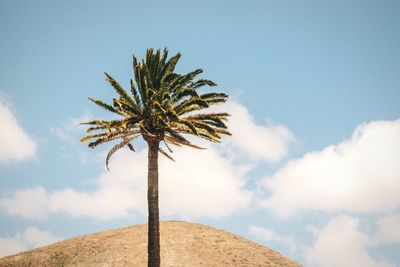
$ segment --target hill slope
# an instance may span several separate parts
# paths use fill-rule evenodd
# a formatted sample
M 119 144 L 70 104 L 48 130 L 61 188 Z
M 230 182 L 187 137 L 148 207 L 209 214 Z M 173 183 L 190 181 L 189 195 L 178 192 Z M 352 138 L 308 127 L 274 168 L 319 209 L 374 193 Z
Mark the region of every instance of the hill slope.
M 268 248 L 233 234 L 204 225 L 184 222 L 172 221 L 168 222 L 161 222 L 161 265 L 166 267 L 179 266 L 185 267 L 190 266 L 274 266 L 297 267 L 301 265 Z M 16 255 L 0 258 L 0 266 L 139 266 L 147 266 L 147 225 L 143 224 L 124 228 L 106 231 L 66 240 L 44 247 L 20 253 Z

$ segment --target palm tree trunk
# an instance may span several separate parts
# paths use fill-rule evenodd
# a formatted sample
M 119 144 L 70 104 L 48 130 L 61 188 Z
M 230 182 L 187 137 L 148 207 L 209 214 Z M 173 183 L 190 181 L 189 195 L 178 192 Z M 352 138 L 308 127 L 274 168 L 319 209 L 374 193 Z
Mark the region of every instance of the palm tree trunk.
M 159 141 L 149 141 L 148 144 L 148 195 L 148 267 L 160 267 L 160 249 L 159 216 L 158 193 L 158 157 Z

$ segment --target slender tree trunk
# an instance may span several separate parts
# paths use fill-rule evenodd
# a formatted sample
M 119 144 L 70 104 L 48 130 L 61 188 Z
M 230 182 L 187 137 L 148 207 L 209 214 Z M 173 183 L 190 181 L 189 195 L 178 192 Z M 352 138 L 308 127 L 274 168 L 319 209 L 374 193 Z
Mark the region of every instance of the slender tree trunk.
M 160 244 L 159 221 L 159 215 L 158 192 L 158 157 L 159 141 L 149 141 L 148 144 L 148 210 L 148 267 L 160 267 Z

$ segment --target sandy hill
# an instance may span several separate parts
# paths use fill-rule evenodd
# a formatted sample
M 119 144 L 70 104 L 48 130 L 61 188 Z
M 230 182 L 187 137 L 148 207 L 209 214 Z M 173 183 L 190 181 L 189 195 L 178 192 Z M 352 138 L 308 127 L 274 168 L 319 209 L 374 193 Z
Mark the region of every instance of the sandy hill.
M 236 235 L 204 225 L 177 221 L 161 222 L 161 265 L 166 267 L 179 266 L 185 267 L 200 266 L 273 266 L 297 267 L 301 265 L 266 247 Z M 142 224 L 129 227 L 96 233 L 63 241 L 44 247 L 35 249 L 0 259 L 0 266 L 136 266 L 147 266 L 147 224 Z

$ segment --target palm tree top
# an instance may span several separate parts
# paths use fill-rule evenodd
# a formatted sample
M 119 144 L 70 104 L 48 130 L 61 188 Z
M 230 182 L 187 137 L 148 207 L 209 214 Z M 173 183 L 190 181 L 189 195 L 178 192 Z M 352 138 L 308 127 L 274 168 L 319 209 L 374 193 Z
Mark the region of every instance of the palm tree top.
M 221 136 L 230 134 L 225 123 L 229 115 L 228 113 L 202 113 L 201 111 L 213 105 L 226 102 L 228 95 L 214 92 L 199 94 L 199 89 L 204 86 L 217 86 L 212 80 L 195 78 L 204 71 L 200 68 L 185 74 L 180 74 L 173 72 L 181 56 L 180 52 L 168 59 L 168 51 L 165 47 L 164 51 L 148 49 L 145 58 L 140 63 L 133 55 L 133 65 L 134 79 L 130 79 L 130 94 L 110 75 L 105 73 L 106 79 L 117 92 L 117 97 L 113 99 L 111 105 L 97 99 L 89 98 L 89 100 L 102 108 L 119 115 L 119 119 L 111 120 L 97 120 L 81 123 L 89 126 L 87 133 L 96 132 L 83 138 L 81 142 L 91 141 L 88 146 L 92 148 L 104 143 L 116 140 L 121 141 L 109 151 L 106 160 L 106 167 L 112 154 L 121 148 L 127 146 L 134 151 L 131 141 L 140 136 L 151 145 L 163 141 L 168 151 L 172 152 L 169 145 L 186 146 L 201 149 L 201 147 L 192 144 L 184 135 L 194 135 L 216 143 L 220 142 Z M 159 152 L 169 158 L 174 159 L 160 147 Z

